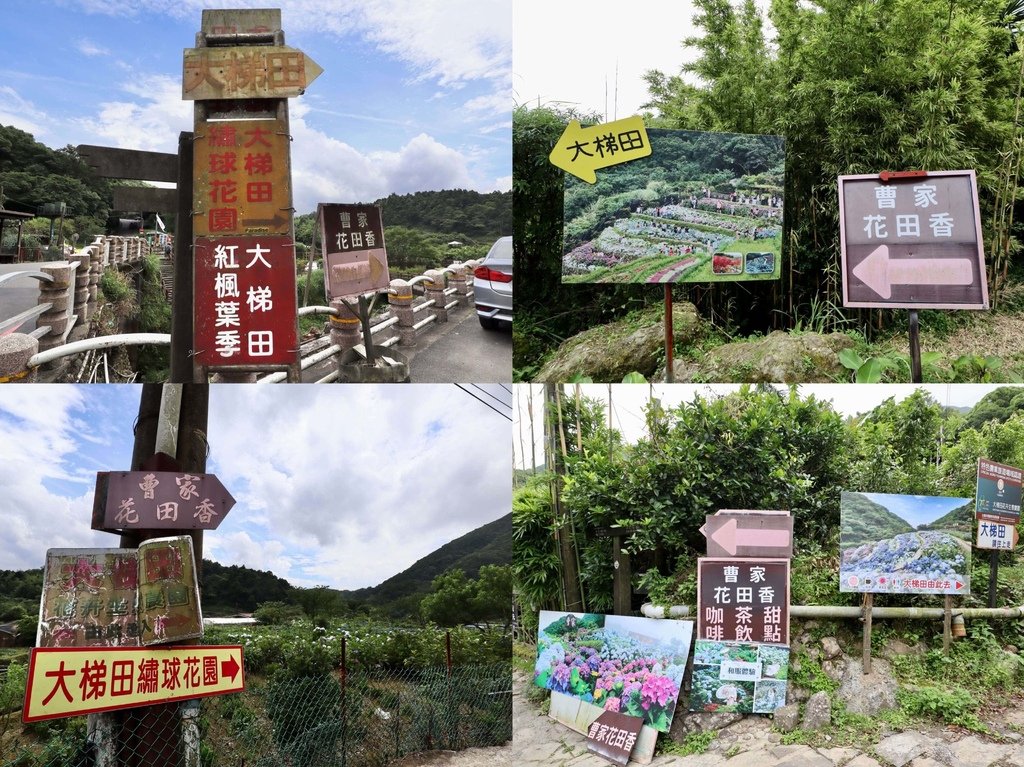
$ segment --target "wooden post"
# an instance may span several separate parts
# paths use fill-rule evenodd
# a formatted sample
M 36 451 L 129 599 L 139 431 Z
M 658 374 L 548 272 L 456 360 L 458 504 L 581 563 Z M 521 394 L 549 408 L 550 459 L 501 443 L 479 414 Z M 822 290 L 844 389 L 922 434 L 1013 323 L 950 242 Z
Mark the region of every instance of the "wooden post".
M 952 633 L 951 629 L 952 619 L 952 596 L 947 594 L 944 598 L 943 638 L 943 648 L 944 654 L 948 655 L 952 639 Z
M 863 609 L 863 635 L 862 668 L 864 675 L 871 674 L 871 638 L 872 626 L 873 594 L 867 593 L 864 598 Z
M 915 310 L 909 310 L 909 346 L 911 362 L 911 371 L 912 383 L 922 383 L 922 374 L 918 312 Z
M 193 381 L 195 374 L 192 363 L 194 306 L 193 301 L 194 254 L 193 241 L 193 219 L 190 213 L 193 202 L 193 132 L 180 132 L 178 144 L 178 169 L 173 272 L 173 309 L 171 321 L 171 346 L 169 382 L 182 383 Z
M 666 284 L 664 288 L 665 304 L 665 336 L 666 370 L 665 379 L 666 383 L 674 383 L 674 340 L 673 317 L 673 301 L 671 284 Z
M 997 595 L 998 559 L 999 551 L 994 549 L 990 551 L 990 568 L 988 598 L 988 605 L 991 609 L 996 607 Z
M 631 575 L 630 554 L 622 549 L 622 533 L 613 535 L 612 539 L 613 545 L 613 565 L 614 569 L 613 582 L 613 613 L 617 615 L 629 615 L 632 610 Z

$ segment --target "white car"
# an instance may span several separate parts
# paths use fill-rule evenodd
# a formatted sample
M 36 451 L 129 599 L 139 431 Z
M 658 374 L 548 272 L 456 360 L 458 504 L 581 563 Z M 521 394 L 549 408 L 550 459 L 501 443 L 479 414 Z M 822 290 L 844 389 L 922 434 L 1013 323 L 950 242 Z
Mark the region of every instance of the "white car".
M 483 261 L 474 271 L 474 298 L 479 321 L 482 327 L 489 330 L 497 329 L 501 322 L 512 323 L 513 296 L 512 273 L 512 236 L 500 237 L 493 245 Z

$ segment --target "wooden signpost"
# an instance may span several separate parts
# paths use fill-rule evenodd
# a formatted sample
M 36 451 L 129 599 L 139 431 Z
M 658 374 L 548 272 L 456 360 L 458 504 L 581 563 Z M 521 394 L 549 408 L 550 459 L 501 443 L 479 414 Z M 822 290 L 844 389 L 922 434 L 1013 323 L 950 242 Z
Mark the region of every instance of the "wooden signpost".
M 133 472 L 98 472 L 91 528 L 111 532 L 132 529 L 215 529 L 234 505 L 235 500 L 215 475 L 184 472 L 137 471 Z

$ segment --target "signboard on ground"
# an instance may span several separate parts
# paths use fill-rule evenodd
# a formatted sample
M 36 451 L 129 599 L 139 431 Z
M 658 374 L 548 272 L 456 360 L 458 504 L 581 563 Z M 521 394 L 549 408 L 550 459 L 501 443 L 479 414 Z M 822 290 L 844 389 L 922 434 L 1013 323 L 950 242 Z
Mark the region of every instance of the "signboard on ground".
M 644 722 L 640 717 L 627 715 L 605 709 L 591 724 L 587 732 L 588 750 L 601 756 L 615 764 L 625 767 L 636 744 Z
M 107 531 L 131 529 L 215 529 L 236 502 L 214 474 L 192 474 L 185 472 L 136 471 L 131 472 L 98 472 L 95 492 L 92 528 Z
M 698 563 L 698 605 L 697 638 L 718 641 L 759 642 L 782 644 L 789 644 L 789 559 L 737 559 L 699 558 Z
M 390 280 L 380 208 L 376 205 L 357 205 L 320 203 L 317 212 L 321 235 L 321 253 L 324 260 L 325 289 L 329 299 L 355 296 L 388 288 Z
M 707 515 L 705 524 L 699 530 L 707 539 L 707 556 L 712 557 L 792 557 L 793 537 L 793 517 L 786 511 L 722 510 L 713 515 Z
M 22 718 L 25 723 L 237 692 L 245 689 L 242 647 L 238 646 L 190 646 L 153 648 L 105 647 L 67 649 L 63 648 L 37 648 L 32 651 Z
M 568 175 L 565 179 L 562 279 L 566 283 L 589 282 L 652 283 L 769 280 L 780 278 L 783 219 L 784 140 L 778 136 L 650 129 L 645 132 L 649 155 L 605 169 L 597 186 Z M 603 158 L 617 159 L 636 154 L 644 136 L 630 128 L 609 130 L 615 124 L 582 130 L 594 132 L 563 140 L 552 152 L 570 166 Z M 722 167 L 736 169 L 724 178 Z
M 970 593 L 971 539 L 974 516 L 974 499 L 968 498 L 849 492 L 841 493 L 840 560 L 840 591 L 845 592 L 935 594 L 962 595 Z
M 690 711 L 725 713 L 771 713 L 785 704 L 789 665 L 789 647 L 779 645 L 720 642 L 697 639 L 695 643 Z
M 38 647 L 104 647 L 145 645 L 201 637 L 203 633 L 198 587 L 191 537 L 182 536 L 147 540 L 136 549 L 50 549 L 47 553 L 36 643 Z
M 193 194 L 194 232 L 196 236 L 252 234 L 272 234 L 285 236 L 291 234 L 291 185 L 289 136 L 285 119 L 207 121 L 197 125 L 194 144 L 195 181 Z
M 294 247 L 289 238 L 273 237 L 196 238 L 195 255 L 195 359 L 197 364 L 207 366 L 292 364 L 298 355 Z
M 989 305 L 982 242 L 976 177 L 973 170 L 894 174 L 885 181 L 878 175 L 839 176 L 840 218 L 844 307 L 912 308 L 987 309 Z

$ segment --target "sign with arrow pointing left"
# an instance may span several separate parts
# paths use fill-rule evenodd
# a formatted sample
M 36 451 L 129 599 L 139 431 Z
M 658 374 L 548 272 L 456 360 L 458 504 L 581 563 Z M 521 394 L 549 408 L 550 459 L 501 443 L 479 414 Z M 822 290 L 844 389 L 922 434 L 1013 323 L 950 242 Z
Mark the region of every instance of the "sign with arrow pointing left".
M 858 308 L 959 309 L 988 309 L 988 297 L 975 174 L 974 170 L 932 172 L 910 171 L 839 177 L 840 222 L 843 271 L 843 306 Z
M 652 153 L 642 118 L 637 116 L 585 128 L 576 120 L 571 120 L 549 156 L 552 164 L 588 183 L 597 183 L 596 170 L 648 156 Z

